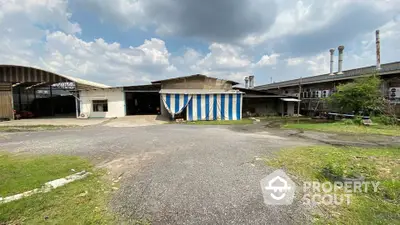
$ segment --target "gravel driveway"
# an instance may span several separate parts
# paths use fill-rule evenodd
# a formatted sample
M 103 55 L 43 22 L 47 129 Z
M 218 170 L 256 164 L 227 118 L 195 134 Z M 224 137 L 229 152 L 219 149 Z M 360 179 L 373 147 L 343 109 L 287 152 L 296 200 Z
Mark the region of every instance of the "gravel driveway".
M 274 170 L 256 159 L 260 156 L 269 156 L 280 148 L 313 144 L 308 140 L 288 136 L 278 131 L 253 129 L 251 125 L 238 127 L 218 126 L 174 125 L 170 124 L 143 127 L 119 128 L 96 126 L 55 131 L 9 134 L 0 136 L 0 149 L 12 152 L 25 152 L 41 154 L 67 154 L 88 157 L 99 166 L 108 168 L 114 177 L 122 176 L 121 187 L 114 195 L 110 205 L 114 210 L 129 219 L 147 218 L 154 224 L 296 224 L 309 222 L 309 212 L 298 201 L 289 206 L 264 206 L 259 181 Z

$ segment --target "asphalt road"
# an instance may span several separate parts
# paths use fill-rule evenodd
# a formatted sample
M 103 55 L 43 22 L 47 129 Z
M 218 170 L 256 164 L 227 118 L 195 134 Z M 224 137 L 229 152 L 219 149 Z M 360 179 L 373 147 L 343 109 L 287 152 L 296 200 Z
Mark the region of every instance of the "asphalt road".
M 38 154 L 63 154 L 84 156 L 92 160 L 96 165 L 108 168 L 114 178 L 122 176 L 120 189 L 116 191 L 111 202 L 111 208 L 124 217 L 133 221 L 144 217 L 156 224 L 302 224 L 310 222 L 310 212 L 298 200 L 288 206 L 268 206 L 264 204 L 259 181 L 275 169 L 266 166 L 258 157 L 269 157 L 280 148 L 313 144 L 308 140 L 289 136 L 279 131 L 254 128 L 250 126 L 233 127 L 221 126 L 171 125 L 173 124 L 141 127 L 130 127 L 118 128 L 98 126 L 43 132 L 4 134 L 0 135 L 0 150 Z

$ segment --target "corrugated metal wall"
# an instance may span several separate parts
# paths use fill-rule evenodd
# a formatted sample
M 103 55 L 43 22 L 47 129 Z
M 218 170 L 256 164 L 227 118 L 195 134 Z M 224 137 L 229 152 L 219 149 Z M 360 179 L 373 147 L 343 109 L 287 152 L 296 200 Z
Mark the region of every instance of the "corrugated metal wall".
M 12 95 L 12 88 L 11 83 L 0 83 L 0 118 L 5 118 L 12 119 L 13 117 Z

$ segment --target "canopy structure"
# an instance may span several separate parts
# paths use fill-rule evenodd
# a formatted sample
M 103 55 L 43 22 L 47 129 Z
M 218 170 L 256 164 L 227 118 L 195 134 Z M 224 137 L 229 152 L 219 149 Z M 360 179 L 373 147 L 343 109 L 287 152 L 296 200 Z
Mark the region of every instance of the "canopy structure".
M 289 102 L 301 102 L 301 100 L 300 99 L 290 98 L 281 98 L 282 101 Z
M 0 65 L 0 83 L 8 83 L 12 84 L 25 83 L 30 83 L 33 85 L 50 85 L 58 83 L 73 83 L 73 88 L 77 90 L 91 89 L 102 88 L 109 88 L 109 86 L 102 84 L 85 80 L 64 75 L 58 74 L 41 69 L 32 67 L 15 65 Z M 68 89 L 72 89 L 70 85 Z

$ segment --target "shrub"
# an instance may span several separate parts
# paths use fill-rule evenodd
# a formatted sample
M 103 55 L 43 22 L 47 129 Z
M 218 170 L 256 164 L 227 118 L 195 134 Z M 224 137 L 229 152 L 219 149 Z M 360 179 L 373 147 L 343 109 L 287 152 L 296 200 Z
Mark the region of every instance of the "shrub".
M 357 118 L 353 119 L 353 123 L 358 125 L 362 125 L 363 123 L 362 118 L 360 117 L 355 117 Z
M 356 124 L 352 121 L 354 120 L 349 119 L 345 119 L 343 122 L 344 125 L 353 125 Z
M 379 117 L 380 124 L 381 123 L 385 125 L 396 125 L 397 123 L 397 119 L 395 117 L 382 115 L 382 116 Z

